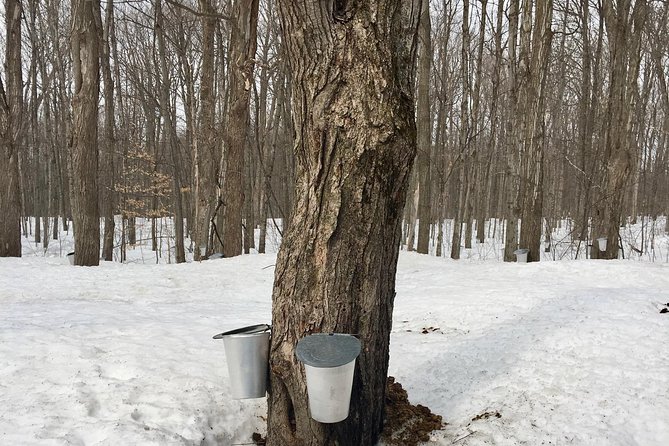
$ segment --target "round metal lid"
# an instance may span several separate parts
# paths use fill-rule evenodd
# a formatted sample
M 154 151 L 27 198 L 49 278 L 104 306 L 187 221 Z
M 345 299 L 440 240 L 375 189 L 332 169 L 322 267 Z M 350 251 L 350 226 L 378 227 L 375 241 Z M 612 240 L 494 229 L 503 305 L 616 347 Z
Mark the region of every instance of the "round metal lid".
M 353 361 L 359 354 L 361 350 L 361 344 L 359 340 L 350 334 L 318 333 L 304 337 L 298 341 L 296 349 L 296 355 L 298 360 L 309 366 L 320 368 L 327 368 L 338 367 Z
M 252 335 L 256 334 L 263 333 L 270 330 L 271 326 L 264 324 L 259 324 L 236 329 L 215 335 L 212 339 L 221 339 L 226 336 L 241 336 Z

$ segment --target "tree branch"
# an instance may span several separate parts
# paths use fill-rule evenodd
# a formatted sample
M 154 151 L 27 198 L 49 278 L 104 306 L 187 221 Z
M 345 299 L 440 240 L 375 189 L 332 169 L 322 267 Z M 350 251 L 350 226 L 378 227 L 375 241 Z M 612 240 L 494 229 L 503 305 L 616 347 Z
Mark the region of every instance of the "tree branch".
M 188 6 L 181 3 L 175 0 L 164 0 L 169 4 L 175 7 L 180 8 L 198 17 L 204 17 L 215 18 L 221 20 L 232 20 L 229 16 L 217 13 L 212 13 L 210 14 L 197 11 Z

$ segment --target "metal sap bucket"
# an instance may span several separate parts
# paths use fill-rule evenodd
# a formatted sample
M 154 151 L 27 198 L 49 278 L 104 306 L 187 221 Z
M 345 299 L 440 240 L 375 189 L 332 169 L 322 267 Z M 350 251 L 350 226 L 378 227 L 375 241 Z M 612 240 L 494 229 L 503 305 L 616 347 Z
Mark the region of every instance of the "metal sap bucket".
M 607 237 L 603 237 L 597 239 L 599 251 L 603 251 L 602 252 L 606 251 L 607 247 Z
M 517 263 L 527 263 L 528 257 L 529 249 L 518 249 L 514 251 L 515 256 L 516 254 L 516 259 Z
M 66 253 L 66 258 L 67 258 L 70 265 L 74 265 L 75 260 L 74 258 L 75 252 L 71 252 L 67 254 Z
M 346 334 L 313 334 L 301 339 L 298 343 L 296 349 L 296 356 L 304 365 L 305 369 L 309 406 L 311 417 L 315 420 L 322 423 L 337 423 L 347 418 L 349 411 L 351 394 L 356 360 L 361 350 L 361 345 L 359 340 L 353 336 Z
M 215 335 L 213 339 L 223 339 L 224 346 L 230 380 L 230 388 L 233 399 L 261 398 L 265 397 L 268 373 L 270 331 L 271 327 L 265 324 L 260 324 L 237 329 Z

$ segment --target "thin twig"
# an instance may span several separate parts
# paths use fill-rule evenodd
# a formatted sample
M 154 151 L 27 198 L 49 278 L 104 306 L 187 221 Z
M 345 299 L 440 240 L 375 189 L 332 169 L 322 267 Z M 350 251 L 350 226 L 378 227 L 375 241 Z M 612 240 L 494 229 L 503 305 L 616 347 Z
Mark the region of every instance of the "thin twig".
M 453 441 L 452 444 L 454 444 L 474 434 L 477 431 L 473 431 L 468 434 L 460 438 Z
M 174 0 L 166 0 L 167 3 L 171 5 L 182 9 L 198 17 L 217 18 L 215 19 L 231 20 L 229 16 L 218 13 L 204 13 L 193 9 L 188 6 L 178 2 Z

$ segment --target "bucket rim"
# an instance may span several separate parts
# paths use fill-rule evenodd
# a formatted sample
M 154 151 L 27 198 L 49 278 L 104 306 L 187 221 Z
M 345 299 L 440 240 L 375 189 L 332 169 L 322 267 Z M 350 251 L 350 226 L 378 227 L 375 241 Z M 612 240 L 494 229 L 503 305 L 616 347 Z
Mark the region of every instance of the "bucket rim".
M 361 351 L 361 342 L 354 335 L 343 333 L 312 333 L 299 340 L 295 349 L 295 354 L 298 360 L 304 364 L 319 369 L 326 369 L 344 366 L 355 361 Z
M 239 328 L 224 332 L 213 336 L 213 339 L 222 339 L 225 337 L 247 337 L 261 335 L 267 333 L 268 335 L 271 330 L 271 326 L 267 324 L 256 324 L 258 325 L 253 325 Z

